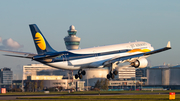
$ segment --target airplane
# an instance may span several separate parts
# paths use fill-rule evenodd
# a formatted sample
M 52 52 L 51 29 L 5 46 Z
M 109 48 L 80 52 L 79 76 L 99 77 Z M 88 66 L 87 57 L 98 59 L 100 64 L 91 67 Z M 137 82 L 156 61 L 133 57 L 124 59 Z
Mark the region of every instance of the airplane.
M 29 25 L 32 35 L 33 39 L 37 52 L 37 54 L 30 53 L 24 52 L 13 51 L 5 50 L 0 50 L 0 51 L 14 53 L 14 54 L 18 54 L 20 55 L 3 54 L 6 56 L 18 57 L 23 58 L 28 58 L 37 61 L 41 63 L 55 68 L 67 70 L 78 70 L 78 73 L 74 75 L 76 79 L 82 79 L 83 75 L 87 74 L 86 73 L 83 69 L 88 68 L 97 68 L 110 67 L 110 71 L 107 75 L 107 79 L 114 79 L 115 75 L 117 75 L 118 71 L 114 68 L 119 64 L 127 62 L 129 62 L 132 67 L 139 68 L 145 68 L 148 64 L 148 62 L 146 58 L 153 54 L 157 53 L 171 49 L 170 41 L 169 40 L 166 47 L 154 50 L 150 43 L 144 42 L 145 41 L 132 42 L 120 44 L 111 45 L 95 47 L 91 48 L 73 50 L 61 51 L 57 51 L 52 48 L 36 24 L 31 24 Z

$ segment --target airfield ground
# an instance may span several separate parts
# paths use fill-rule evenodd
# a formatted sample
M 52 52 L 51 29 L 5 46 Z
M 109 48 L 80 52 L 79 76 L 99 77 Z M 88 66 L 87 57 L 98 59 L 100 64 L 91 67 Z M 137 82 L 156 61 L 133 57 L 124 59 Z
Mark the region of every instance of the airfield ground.
M 50 92 L 49 94 L 45 94 L 42 92 L 26 92 L 24 93 L 20 92 L 14 93 L 9 92 L 6 94 L 0 94 L 0 100 L 9 100 L 7 101 L 16 100 L 23 101 L 23 100 L 27 101 L 31 100 L 36 101 L 40 101 L 44 100 L 47 101 L 51 100 L 72 101 L 90 101 L 94 100 L 99 101 L 169 101 L 169 92 L 174 92 L 176 93 L 175 98 L 176 99 L 172 101 L 180 101 L 180 90 L 174 90 L 170 91 L 99 91 L 94 91 L 76 92 L 71 93 L 65 92 Z

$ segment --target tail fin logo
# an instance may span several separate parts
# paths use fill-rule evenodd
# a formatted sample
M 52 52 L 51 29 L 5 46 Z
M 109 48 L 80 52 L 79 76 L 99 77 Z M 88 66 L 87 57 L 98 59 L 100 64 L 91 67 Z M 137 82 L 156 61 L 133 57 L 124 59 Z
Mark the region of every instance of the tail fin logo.
M 44 39 L 40 33 L 38 31 L 35 35 L 35 39 L 33 39 L 37 42 L 36 43 L 41 50 L 45 50 L 46 48 L 46 44 Z

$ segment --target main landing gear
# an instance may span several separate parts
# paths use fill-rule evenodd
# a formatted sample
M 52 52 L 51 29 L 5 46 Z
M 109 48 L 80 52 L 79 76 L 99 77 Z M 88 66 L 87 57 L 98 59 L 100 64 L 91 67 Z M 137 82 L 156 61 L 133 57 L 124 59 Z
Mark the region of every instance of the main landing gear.
M 111 79 L 110 78 L 114 79 L 115 75 L 119 74 L 118 73 L 118 71 L 116 70 L 114 70 L 116 66 L 116 63 L 111 63 L 110 72 L 111 73 L 107 74 L 107 79 Z
M 78 74 L 75 74 L 75 79 L 79 79 L 77 78 L 82 79 L 82 75 L 85 75 L 86 74 L 85 70 L 80 69 L 78 72 Z

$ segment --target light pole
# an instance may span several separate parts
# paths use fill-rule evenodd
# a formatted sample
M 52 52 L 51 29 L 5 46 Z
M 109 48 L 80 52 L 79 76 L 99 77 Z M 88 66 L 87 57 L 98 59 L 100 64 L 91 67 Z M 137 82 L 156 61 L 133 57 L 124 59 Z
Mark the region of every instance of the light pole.
M 86 73 L 87 83 L 87 92 L 88 90 L 88 77 Z
M 135 92 L 136 90 L 136 75 L 135 77 Z
M 135 92 L 136 90 L 136 71 L 135 73 Z
M 24 92 L 24 79 L 23 81 L 24 77 L 24 68 L 21 69 L 23 69 L 22 82 L 22 92 Z
M 24 87 L 23 76 L 22 79 L 22 92 L 24 92 Z

